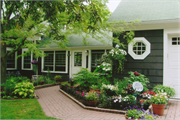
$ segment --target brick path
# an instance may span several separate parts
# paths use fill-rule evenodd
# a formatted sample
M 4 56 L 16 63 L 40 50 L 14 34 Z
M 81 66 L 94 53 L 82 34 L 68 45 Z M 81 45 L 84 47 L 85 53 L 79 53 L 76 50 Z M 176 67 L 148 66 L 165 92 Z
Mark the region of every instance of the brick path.
M 39 100 L 40 105 L 41 105 L 44 112 L 47 116 L 58 118 L 65 120 L 125 120 L 125 118 L 123 114 L 111 113 L 103 112 L 88 110 L 84 109 L 78 105 L 59 91 L 59 86 L 52 86 L 54 87 L 50 87 L 39 89 L 38 88 L 35 92 L 39 97 L 38 102 Z M 169 104 L 167 109 L 165 109 L 165 111 L 164 115 L 159 118 L 161 119 L 168 119 L 170 120 L 175 119 L 180 120 L 180 101 L 170 100 L 170 104 Z

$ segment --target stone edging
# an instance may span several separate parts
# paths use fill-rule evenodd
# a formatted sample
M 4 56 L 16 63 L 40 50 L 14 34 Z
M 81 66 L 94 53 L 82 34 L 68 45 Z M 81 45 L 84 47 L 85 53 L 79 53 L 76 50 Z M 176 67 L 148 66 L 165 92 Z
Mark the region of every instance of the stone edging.
M 46 87 L 49 87 L 59 85 L 59 83 L 55 83 L 57 84 L 49 84 L 45 85 L 35 86 L 35 90 L 38 89 Z
M 121 114 L 125 114 L 125 111 L 119 110 L 106 109 L 102 108 L 92 107 L 86 106 L 84 105 L 80 102 L 65 92 L 63 90 L 59 89 L 59 91 L 68 97 L 79 105 L 83 108 L 85 109 L 99 111 L 104 112 L 108 112 Z

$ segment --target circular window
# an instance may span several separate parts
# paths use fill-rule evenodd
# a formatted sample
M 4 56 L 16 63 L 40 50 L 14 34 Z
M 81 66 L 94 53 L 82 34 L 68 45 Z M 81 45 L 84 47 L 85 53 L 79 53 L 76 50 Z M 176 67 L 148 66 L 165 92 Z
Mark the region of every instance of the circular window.
M 134 42 L 129 43 L 128 48 L 128 52 L 131 57 L 132 55 L 132 58 L 136 60 L 140 60 L 144 59 L 150 54 L 151 50 L 151 46 L 148 40 L 147 40 L 143 37 L 135 37 L 133 40 Z
M 133 52 L 137 55 L 141 55 L 145 52 L 146 48 L 145 44 L 142 42 L 136 42 L 133 47 Z

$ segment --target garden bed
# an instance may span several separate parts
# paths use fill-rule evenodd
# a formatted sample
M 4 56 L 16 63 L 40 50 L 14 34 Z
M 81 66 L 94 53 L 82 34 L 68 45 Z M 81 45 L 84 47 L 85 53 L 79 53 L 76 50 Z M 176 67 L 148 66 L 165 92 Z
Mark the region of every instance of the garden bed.
M 35 89 L 40 89 L 41 88 L 54 86 L 59 85 L 61 83 L 58 83 L 54 84 L 48 84 L 36 86 L 35 85 Z
M 79 105 L 83 108 L 85 109 L 98 111 L 105 112 L 117 113 L 120 114 L 118 113 L 123 114 L 125 114 L 126 111 L 122 110 L 111 109 L 103 108 L 93 107 L 87 106 L 84 104 L 82 103 L 85 101 L 79 100 L 78 100 L 75 98 L 76 97 L 67 93 L 61 89 L 58 90 L 65 95 Z M 152 111 L 151 108 L 152 108 L 150 105 L 149 109 L 146 110 L 146 112 L 151 112 Z

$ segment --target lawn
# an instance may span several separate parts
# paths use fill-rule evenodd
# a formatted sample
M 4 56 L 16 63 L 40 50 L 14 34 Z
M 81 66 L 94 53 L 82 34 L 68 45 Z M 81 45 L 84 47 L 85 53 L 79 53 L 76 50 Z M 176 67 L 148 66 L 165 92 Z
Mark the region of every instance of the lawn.
M 16 100 L 5 100 L 1 99 L 1 119 L 57 119 L 55 118 L 49 117 L 45 115 L 39 103 L 36 99 L 32 99 Z

